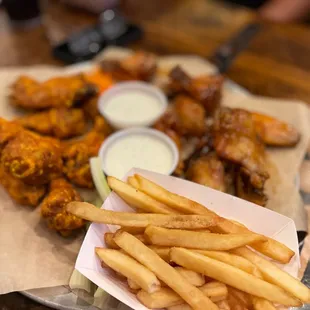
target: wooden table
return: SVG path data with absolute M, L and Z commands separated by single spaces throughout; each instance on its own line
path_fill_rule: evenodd
M 203 0 L 165 0 L 149 1 L 127 0 L 122 9 L 133 21 L 142 25 L 145 31 L 145 37 L 141 42 L 134 44 L 133 48 L 144 48 L 160 54 L 191 53 L 208 58 L 217 47 L 247 23 L 256 20 L 256 16 L 252 12 L 245 9 L 235 8 L 219 2 Z M 253 93 L 268 96 L 299 99 L 310 103 L 310 28 L 299 25 L 286 25 L 264 24 L 264 28 L 252 41 L 248 49 L 240 54 L 227 74 L 231 79 L 248 89 Z M 46 10 L 43 25 L 34 29 L 22 31 L 12 29 L 4 13 L 0 9 L 0 66 L 20 66 L 38 64 L 47 64 L 62 65 L 56 60 L 52 58 L 50 46 L 66 38 L 69 34 L 95 22 L 97 17 L 91 14 L 64 6 L 55 1 L 51 1 Z M 0 310 L 21 310 L 26 309 L 45 310 L 49 308 L 37 304 L 17 293 L 0 296 Z

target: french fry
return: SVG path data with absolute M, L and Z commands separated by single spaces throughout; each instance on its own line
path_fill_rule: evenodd
M 301 305 L 300 301 L 290 296 L 282 289 L 273 284 L 271 284 L 245 272 L 237 268 L 224 263 L 202 255 L 196 252 L 180 248 L 172 248 L 170 252 L 170 258 L 179 265 L 203 274 L 240 290 L 252 295 L 264 298 L 270 301 L 279 303 L 288 306 L 299 306 Z
M 115 235 L 114 240 L 120 247 L 139 262 L 148 268 L 157 275 L 157 277 L 169 286 L 195 310 L 202 310 L 206 309 L 213 310 L 218 310 L 218 307 L 197 288 L 189 283 L 172 267 L 163 260 L 154 252 L 133 236 L 125 232 L 120 231 Z
M 234 296 L 239 302 L 239 304 L 241 304 L 243 308 L 250 309 L 252 306 L 252 302 L 251 295 L 249 295 L 246 293 L 234 288 L 230 287 L 228 287 L 228 294 L 230 294 Z
M 113 237 L 114 237 L 114 233 L 110 233 L 108 232 L 104 234 L 104 241 L 107 247 L 111 249 L 120 249 L 118 245 L 114 242 Z
M 152 293 L 160 289 L 160 283 L 155 274 L 138 262 L 129 256 L 116 250 L 103 248 L 96 248 L 95 251 L 98 257 L 107 265 L 115 271 L 131 279 L 135 282 L 147 292 Z
M 240 301 L 240 300 L 235 297 L 235 296 L 229 293 L 227 298 L 227 302 L 229 306 L 230 309 L 233 310 L 248 310 Z
M 194 286 L 199 287 L 205 284 L 205 279 L 203 275 L 191 270 L 181 267 L 175 267 L 175 268 L 182 277 Z
M 130 185 L 117 179 L 113 177 L 108 177 L 107 179 L 109 187 L 115 192 L 129 205 L 134 208 L 140 210 L 147 212 L 163 214 L 181 214 L 171 208 L 170 208 L 154 199 L 148 195 L 136 189 Z
M 130 176 L 129 178 L 128 176 L 127 182 L 128 184 L 137 189 L 139 188 L 139 184 L 137 180 L 134 176 Z
M 269 301 L 268 300 L 253 296 L 252 295 L 252 299 L 253 309 L 256 310 L 276 310 L 275 306 Z
M 164 308 L 171 307 L 177 305 L 184 304 L 184 300 L 176 293 L 172 289 L 163 287 L 158 291 L 150 294 L 142 290 L 138 292 L 137 297 L 140 302 L 147 307 L 153 309 L 160 308 Z M 199 288 L 200 291 L 214 302 L 217 302 L 223 300 L 227 297 L 227 287 L 223 284 L 215 281 L 206 284 Z
M 184 304 L 184 303 L 182 304 L 173 306 L 166 308 L 169 310 L 192 310 L 192 309 L 188 304 Z
M 225 263 L 238 268 L 250 274 L 257 275 L 258 270 L 256 266 L 252 263 L 246 259 L 240 256 L 231 253 L 219 251 L 194 250 L 197 252 L 201 254 Z
M 159 256 L 165 261 L 169 263 L 170 261 L 170 247 L 164 247 L 153 245 L 152 245 L 147 246 L 151 249 Z
M 159 227 L 152 226 L 148 226 L 145 231 L 145 234 L 151 242 L 151 243 L 155 245 L 166 246 L 172 246 L 189 248 L 194 249 L 217 250 L 223 251 L 254 243 L 265 239 L 265 237 L 261 235 L 253 234 L 231 234 L 227 235 L 223 234 L 217 234 L 193 231 L 180 230 L 174 229 L 167 229 Z
M 158 185 L 136 174 L 135 177 L 139 185 L 138 189 L 168 206 L 184 213 L 205 215 L 206 214 L 218 217 L 218 224 L 210 229 L 210 231 L 228 234 L 231 233 L 253 233 L 244 226 L 233 222 L 219 216 L 214 212 L 206 208 L 200 204 L 187 198 L 170 192 Z M 259 252 L 281 263 L 288 263 L 295 253 L 283 244 L 268 237 L 268 240 L 263 242 L 257 243 L 251 247 Z
M 144 234 L 145 228 L 143 227 L 130 227 L 124 226 L 120 228 L 122 229 L 120 230 L 125 231 L 131 234 L 135 235 L 140 234 Z
M 245 248 L 233 249 L 233 253 L 241 256 L 255 264 L 262 274 L 264 279 L 269 282 L 281 287 L 285 290 L 304 302 L 310 302 L 310 290 L 302 283 L 297 279 L 293 277 L 289 274 L 279 268 L 271 262 L 258 255 L 249 249 Z
M 130 289 L 136 291 L 140 290 L 141 288 L 141 286 L 139 285 L 133 280 L 129 278 L 127 279 L 127 283 Z
M 222 310 L 231 310 L 229 305 L 227 301 L 228 300 L 223 300 L 221 301 L 216 303 L 218 307 Z
M 151 225 L 169 228 L 190 229 L 205 228 L 216 224 L 216 219 L 212 216 L 186 215 L 177 215 L 155 214 L 139 214 L 133 213 L 117 212 L 101 209 L 99 209 L 91 204 L 84 202 L 75 201 L 67 204 L 66 211 L 86 220 L 98 223 L 102 223 L 115 225 L 137 227 L 146 227 Z

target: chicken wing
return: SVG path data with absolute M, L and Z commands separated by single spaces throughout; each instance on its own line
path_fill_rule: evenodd
M 255 126 L 256 131 L 259 137 L 266 145 L 273 146 L 290 147 L 295 145 L 299 142 L 300 138 L 300 133 L 291 125 L 266 115 L 252 112 L 252 116 Z
M 216 152 L 219 157 L 240 165 L 242 168 L 243 173 L 249 175 L 250 182 L 256 189 L 262 189 L 266 180 L 269 176 L 266 167 L 264 146 L 257 137 L 253 120 L 250 113 L 244 110 L 239 109 L 221 108 L 216 115 L 214 121 L 214 139 L 213 143 Z
M 46 137 L 43 137 L 26 130 L 17 125 L 9 124 L 3 125 L 7 122 L 1 118 L 0 123 L 2 123 L 0 130 L 10 129 L 9 133 L 4 133 L 0 132 L 0 137 L 6 137 L 7 142 L 2 144 L 0 163 L 7 173 L 16 178 L 30 185 L 41 185 L 49 183 L 53 179 L 59 176 L 62 172 L 61 146 L 58 140 Z
M 101 65 L 101 69 L 105 72 L 111 74 L 114 79 L 119 80 L 137 80 L 150 81 L 153 77 L 156 71 L 157 67 L 156 59 L 155 55 L 146 52 L 138 51 L 132 55 L 120 60 L 106 60 L 102 61 Z
M 86 81 L 83 75 L 53 78 L 41 83 L 27 76 L 22 76 L 17 79 L 11 88 L 10 100 L 13 105 L 27 109 L 36 110 L 51 108 L 70 107 L 81 103 L 95 95 L 97 91 L 96 87 L 92 84 Z
M 5 171 L 3 167 L 0 166 L 0 183 L 11 197 L 14 200 L 19 204 L 29 206 L 36 207 L 44 196 L 46 192 L 46 185 L 30 185 L 26 184 L 22 181 L 14 177 L 10 174 Z
M 210 76 L 201 76 L 193 78 L 189 76 L 182 70 L 180 66 L 175 66 L 177 67 L 173 68 L 169 75 L 171 79 L 172 83 L 172 87 L 175 93 L 179 89 L 180 91 L 185 93 L 202 104 L 208 114 L 213 114 L 215 110 L 219 107 L 222 95 L 222 87 L 224 79 L 223 77 L 218 75 Z
M 261 206 L 265 206 L 268 200 L 267 196 L 264 193 L 262 189 L 258 189 L 253 187 L 249 180 L 249 177 L 240 171 L 237 173 L 236 182 L 236 193 L 237 197 L 238 197 L 256 204 Z
M 66 205 L 70 202 L 75 201 L 82 201 L 82 199 L 78 192 L 73 188 L 73 186 L 64 179 L 60 178 L 61 179 L 56 179 L 51 182 L 49 192 L 42 202 L 41 207 L 41 215 L 47 222 L 49 228 L 60 232 L 63 236 L 67 236 L 71 234 L 73 230 L 79 229 L 85 225 L 85 221 L 73 215 L 68 213 L 65 209 Z
M 82 108 L 84 112 L 84 113 L 89 119 L 94 120 L 97 116 L 101 116 L 100 115 L 98 108 L 98 96 L 96 96 L 88 100 L 83 104 Z
M 80 109 L 75 109 L 61 108 L 59 109 L 52 109 L 47 111 L 39 112 L 30 115 L 26 115 L 15 120 L 14 119 L 14 123 L 18 124 L 28 129 L 36 132 L 40 134 L 56 137 L 60 139 L 64 139 L 73 137 L 78 136 L 84 133 L 86 129 L 86 120 L 83 111 Z
M 96 117 L 94 128 L 80 140 L 75 142 L 70 142 L 65 144 L 62 156 L 63 156 L 64 166 L 63 172 L 72 183 L 78 186 L 88 188 L 92 188 L 94 187 L 91 174 L 89 160 L 90 158 L 98 155 L 99 148 L 104 140 L 111 132 L 110 128 L 102 117 Z
M 215 153 L 210 153 L 199 158 L 192 163 L 189 168 L 186 174 L 187 179 L 194 182 L 226 193 L 227 187 L 226 188 L 225 170 L 224 163 L 219 159 Z
M 193 100 L 189 97 L 185 96 L 177 96 L 173 102 L 175 114 L 176 114 L 176 130 L 180 135 L 184 135 L 197 136 L 199 137 L 206 133 L 206 120 L 205 122 L 206 114 L 204 108 L 198 103 Z

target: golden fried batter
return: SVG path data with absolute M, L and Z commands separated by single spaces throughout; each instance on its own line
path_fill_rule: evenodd
M 273 146 L 290 147 L 295 145 L 299 142 L 300 138 L 300 133 L 291 125 L 266 115 L 252 112 L 252 117 L 255 125 L 255 129 L 259 137 L 266 145 Z
M 7 173 L 16 178 L 30 185 L 41 185 L 49 183 L 53 179 L 59 176 L 62 172 L 61 146 L 58 140 L 46 137 L 42 137 L 38 135 L 23 129 L 19 125 L 14 125 L 18 130 L 7 139 L 7 143 L 2 145 L 0 163 Z M 10 127 L 10 133 L 13 133 L 14 127 L 8 124 L 3 126 L 6 121 L 2 119 L 0 122 L 1 123 L 0 130 L 5 130 Z M 3 135 L 0 131 L 0 136 L 9 137 L 4 133 Z
M 71 107 L 76 104 L 81 103 L 95 95 L 97 91 L 96 87 L 92 84 L 86 81 L 83 75 L 74 75 L 76 76 L 61 77 L 53 78 L 41 83 L 27 76 L 22 76 L 18 78 L 12 86 L 10 98 L 13 105 L 27 109 L 36 110 L 41 109 L 65 107 Z
M 250 113 L 244 110 L 239 109 L 221 108 L 216 115 L 214 121 L 214 147 L 218 156 L 221 158 L 225 159 L 240 165 L 244 173 L 250 176 L 250 182 L 256 189 L 262 189 L 266 180 L 269 176 L 266 167 L 264 146 L 257 137 L 253 120 Z
M 186 174 L 187 179 L 194 182 L 226 193 L 225 172 L 225 168 L 223 162 L 219 159 L 215 153 L 210 153 L 199 158 L 192 163 L 189 168 Z
M 26 128 L 41 134 L 56 137 L 60 139 L 64 139 L 74 137 L 83 134 L 86 129 L 86 120 L 83 111 L 80 109 L 76 109 L 60 108 L 58 109 L 52 109 L 48 111 L 38 112 L 34 114 L 24 116 L 14 120 L 14 123 L 18 124 Z
M 100 114 L 98 108 L 98 96 L 96 96 L 88 100 L 83 104 L 82 108 L 86 116 L 92 120 L 95 120 L 96 117 L 101 115 Z
M 49 228 L 50 228 L 59 232 L 64 236 L 68 236 L 72 231 L 80 228 L 84 226 L 85 221 L 73 215 L 68 213 L 65 209 L 66 205 L 70 202 L 75 201 L 82 201 L 82 199 L 78 192 L 73 188 L 73 186 L 64 179 L 60 178 L 52 181 L 50 185 L 50 189 L 48 194 L 43 201 L 41 205 L 41 214 L 43 218 L 47 221 Z
M 139 51 L 121 60 L 106 60 L 102 61 L 101 65 L 101 69 L 105 72 L 111 74 L 114 79 L 119 80 L 137 80 L 150 81 L 153 77 L 156 71 L 157 67 L 156 59 L 155 55 L 145 52 Z
M 220 105 L 222 94 L 222 87 L 224 79 L 223 76 L 201 76 L 193 78 L 189 76 L 182 70 L 180 66 L 175 66 L 177 67 L 173 68 L 169 75 L 172 81 L 171 85 L 174 91 L 174 92 L 178 91 L 184 92 L 194 99 L 201 103 L 204 107 L 207 113 L 212 114 Z
M 63 172 L 72 183 L 78 186 L 88 188 L 92 188 L 94 187 L 90 170 L 90 166 L 89 161 L 90 158 L 98 155 L 99 148 L 106 137 L 110 134 L 111 130 L 110 128 L 102 117 L 96 117 L 94 128 L 86 135 L 80 140 L 75 142 L 71 142 L 65 145 L 63 153 L 64 167 Z
M 183 135 L 198 136 L 202 136 L 206 131 L 206 124 L 205 120 L 206 116 L 204 108 L 198 103 L 193 100 L 189 97 L 185 96 L 177 96 L 173 102 L 174 106 L 174 110 L 176 115 L 176 131 L 183 136 Z
M 0 183 L 8 193 L 11 197 L 14 200 L 18 203 L 22 205 L 30 206 L 34 207 L 38 205 L 40 201 L 46 193 L 46 185 L 27 185 L 22 181 L 12 176 L 8 173 L 4 171 L 3 167 L 0 166 Z

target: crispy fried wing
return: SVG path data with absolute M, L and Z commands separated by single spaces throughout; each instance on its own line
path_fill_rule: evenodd
M 175 98 L 174 103 L 174 109 L 176 116 L 176 131 L 183 136 L 183 135 L 198 136 L 202 136 L 206 131 L 206 124 L 205 120 L 206 116 L 204 108 L 198 103 L 193 100 L 189 97 L 185 96 L 179 96 Z
M 215 116 L 214 125 L 214 147 L 218 156 L 225 159 L 240 165 L 244 173 L 250 176 L 250 182 L 256 189 L 262 189 L 266 180 L 269 176 L 266 167 L 264 147 L 257 137 L 253 120 L 250 113 L 244 110 L 239 109 L 221 108 Z
M 50 185 L 50 189 L 48 194 L 43 201 L 41 205 L 41 214 L 43 218 L 47 221 L 49 228 L 58 231 L 65 236 L 69 235 L 72 231 L 80 228 L 84 226 L 85 221 L 73 215 L 68 213 L 65 209 L 66 205 L 70 202 L 75 201 L 82 201 L 82 199 L 78 192 L 73 188 L 73 186 L 64 179 L 60 178 L 52 181 Z
M 274 146 L 288 147 L 296 145 L 300 139 L 300 133 L 291 125 L 281 121 L 269 116 L 263 114 L 252 112 L 252 116 L 255 126 L 256 131 L 261 140 L 267 145 Z
M 34 207 L 37 206 L 45 194 L 46 192 L 46 185 L 28 185 L 19 179 L 15 178 L 5 171 L 3 167 L 0 166 L 0 183 L 8 193 L 11 197 L 14 200 L 18 203 L 22 205 L 30 206 Z
M 226 193 L 227 187 L 226 188 L 225 168 L 223 163 L 215 153 L 210 153 L 199 158 L 192 163 L 189 168 L 186 174 L 187 179 L 194 182 Z
M 92 120 L 95 120 L 96 117 L 101 115 L 100 114 L 98 108 L 98 96 L 96 96 L 88 100 L 83 104 L 82 108 L 86 116 Z
M 253 187 L 249 180 L 249 176 L 241 172 L 240 170 L 237 174 L 236 181 L 236 193 L 237 197 L 238 197 L 256 204 L 258 205 L 265 206 L 267 202 L 268 198 L 267 197 L 264 193 L 262 189 L 258 189 Z
M 58 109 L 52 109 L 47 111 L 39 112 L 30 115 L 26 115 L 15 120 L 14 119 L 14 123 L 18 124 L 26 128 L 36 132 L 40 134 L 56 137 L 60 139 L 64 139 L 74 137 L 83 134 L 86 129 L 86 120 L 83 111 L 80 109 L 76 109 L 60 108 Z
M 224 79 L 222 76 L 201 76 L 194 78 L 192 78 L 183 71 L 180 66 L 175 66 L 177 67 L 173 68 L 169 75 L 172 81 L 171 87 L 175 93 L 178 89 L 183 92 L 184 92 L 202 104 L 207 112 L 211 114 L 219 107 L 222 95 L 222 87 Z
M 1 122 L 0 130 L 5 130 L 9 127 L 9 135 L 5 133 L 4 134 L 0 132 L 0 136 L 6 137 L 7 143 L 2 145 L 1 154 L 1 158 L 0 163 L 7 173 L 16 178 L 30 185 L 41 185 L 49 183 L 53 179 L 59 176 L 62 172 L 61 146 L 58 140 L 46 137 L 42 137 L 26 130 L 22 129 L 20 126 L 11 124 L 3 125 L 6 121 L 2 119 Z M 17 129 L 13 129 L 15 125 Z
M 79 141 L 67 143 L 64 147 L 63 154 L 64 167 L 63 172 L 72 183 L 78 186 L 88 188 L 93 188 L 93 183 L 91 174 L 90 169 L 89 159 L 92 157 L 97 156 L 100 147 L 105 138 L 109 135 L 111 131 L 110 128 L 102 117 L 97 117 L 93 129 L 88 133 Z
M 101 69 L 105 72 L 111 74 L 114 79 L 119 80 L 137 80 L 150 81 L 153 77 L 156 71 L 157 67 L 156 59 L 155 55 L 145 52 L 139 51 L 124 59 L 118 60 L 106 60 L 102 61 L 101 65 Z
M 44 82 L 40 83 L 29 77 L 25 76 L 19 77 L 12 86 L 10 98 L 13 105 L 27 109 L 37 110 L 50 108 L 71 107 L 79 103 L 81 103 L 95 95 L 97 91 L 96 87 L 92 84 L 86 81 L 83 75 L 76 75 L 76 76 L 52 78 Z

